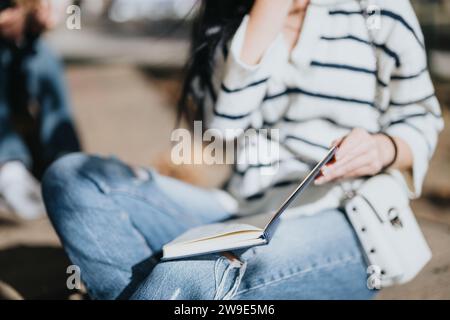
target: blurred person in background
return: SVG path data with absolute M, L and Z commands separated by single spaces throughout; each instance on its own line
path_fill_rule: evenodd
M 2 1 L 0 16 L 0 205 L 3 211 L 12 212 L 24 219 L 33 219 L 39 217 L 45 213 L 38 180 L 47 166 L 61 155 L 80 150 L 79 142 L 73 124 L 69 108 L 69 103 L 60 62 L 41 38 L 41 34 L 53 25 L 50 4 L 46 1 L 33 0 L 13 1 Z

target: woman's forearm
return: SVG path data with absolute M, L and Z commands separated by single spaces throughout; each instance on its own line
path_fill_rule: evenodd
M 270 45 L 281 31 L 285 21 L 294 0 L 256 0 L 251 11 L 244 42 L 240 58 L 245 64 L 254 65 L 258 64 L 263 56 L 264 52 L 268 49 Z

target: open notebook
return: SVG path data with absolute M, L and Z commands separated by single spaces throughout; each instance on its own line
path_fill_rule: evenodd
M 337 148 L 333 147 L 322 160 L 314 168 L 284 202 L 281 206 L 270 218 L 266 225 L 262 228 L 247 224 L 222 223 L 206 225 L 191 229 L 169 243 L 163 246 L 163 255 L 162 260 L 168 260 L 177 259 L 209 253 L 227 251 L 268 244 L 276 230 L 280 220 L 281 215 L 289 206 L 308 186 L 319 174 L 322 167 L 332 160 Z

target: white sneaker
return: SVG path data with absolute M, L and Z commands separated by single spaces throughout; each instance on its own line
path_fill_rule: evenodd
M 0 166 L 0 193 L 4 201 L 11 210 L 14 213 L 21 218 L 27 220 L 32 220 L 40 218 L 45 215 L 45 208 L 42 197 L 39 183 L 20 161 L 11 161 Z

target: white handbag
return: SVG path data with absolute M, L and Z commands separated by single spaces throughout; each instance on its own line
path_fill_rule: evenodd
M 378 273 L 381 287 L 404 283 L 414 278 L 431 258 L 431 251 L 420 229 L 413 213 L 409 205 L 409 199 L 401 183 L 389 174 L 381 174 L 366 180 L 356 191 L 346 192 L 347 198 L 345 205 L 345 211 L 357 234 L 361 244 L 366 253 L 370 272 Z

